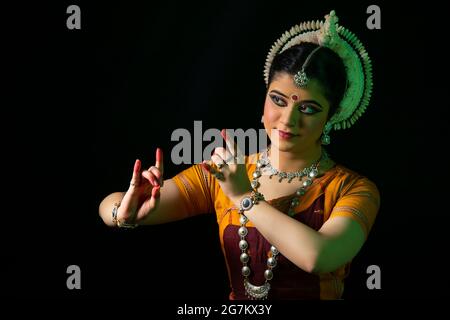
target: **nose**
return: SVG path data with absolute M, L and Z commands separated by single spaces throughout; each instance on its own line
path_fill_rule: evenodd
M 296 108 L 294 108 L 294 104 L 291 104 L 283 108 L 283 112 L 280 118 L 280 121 L 284 126 L 289 127 L 294 127 L 298 121 L 298 112 L 296 112 Z

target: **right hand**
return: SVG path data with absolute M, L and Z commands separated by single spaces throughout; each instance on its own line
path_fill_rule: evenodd
M 163 185 L 163 153 L 161 149 L 157 147 L 156 154 L 156 163 L 147 170 L 141 172 L 141 161 L 137 159 L 134 165 L 133 173 L 129 188 L 125 194 L 118 209 L 117 216 L 118 220 L 125 221 L 128 223 L 136 223 L 144 219 L 149 214 L 156 209 L 159 203 L 160 193 L 160 189 Z

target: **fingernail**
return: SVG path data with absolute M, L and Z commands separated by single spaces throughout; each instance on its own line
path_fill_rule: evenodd
M 221 133 L 222 137 L 226 140 L 226 129 L 222 129 Z
M 162 156 L 162 151 L 158 146 L 156 156 L 156 160 L 160 161 Z
M 201 165 L 205 170 L 209 172 L 210 170 L 206 163 L 202 162 Z

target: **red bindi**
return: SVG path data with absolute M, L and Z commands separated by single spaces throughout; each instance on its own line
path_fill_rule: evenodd
M 297 101 L 298 100 L 298 96 L 297 95 L 293 95 L 291 96 L 292 100 Z

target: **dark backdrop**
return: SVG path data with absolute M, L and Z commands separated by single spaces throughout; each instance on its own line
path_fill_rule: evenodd
M 194 120 L 201 120 L 204 128 L 259 128 L 265 90 L 262 74 L 265 57 L 271 45 L 285 30 L 302 21 L 321 18 L 332 9 L 336 10 L 342 24 L 357 34 L 372 57 L 374 68 L 374 96 L 366 113 L 350 130 L 333 133 L 330 154 L 339 162 L 367 176 L 379 186 L 382 199 L 379 215 L 367 242 L 354 261 L 344 294 L 345 299 L 434 298 L 442 296 L 449 284 L 442 261 L 446 253 L 445 220 L 448 210 L 441 202 L 446 200 L 444 177 L 449 163 L 445 155 L 447 124 L 446 82 L 438 80 L 446 73 L 445 54 L 440 45 L 445 38 L 439 31 L 444 27 L 443 10 L 436 4 L 422 4 L 361 1 L 357 4 L 334 1 L 218 1 L 203 3 L 173 1 L 113 4 L 108 2 L 61 2 L 17 5 L 8 24 L 7 63 L 11 71 L 6 89 L 14 98 L 5 107 L 4 145 L 8 148 L 3 182 L 7 191 L 4 217 L 5 259 L 2 292 L 10 296 L 43 297 L 134 297 L 188 300 L 226 299 L 229 293 L 228 280 L 219 244 L 218 231 L 214 213 L 166 225 L 139 228 L 131 232 L 106 228 L 97 214 L 99 202 L 110 192 L 126 190 L 135 158 L 142 159 L 145 167 L 153 165 L 156 146 L 166 153 L 165 170 L 167 179 L 186 167 L 170 163 L 171 134 L 177 127 L 193 131 Z M 72 264 L 80 265 L 82 273 L 82 290 L 66 289 L 66 267 Z M 82 30 L 67 30 L 66 25 L 66 7 L 77 3 L 81 9 Z M 366 8 L 371 4 L 379 4 L 382 15 L 382 30 L 368 30 Z M 366 268 L 373 263 L 381 268 L 381 290 L 368 290 Z

